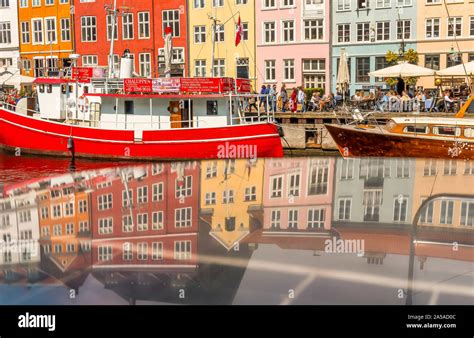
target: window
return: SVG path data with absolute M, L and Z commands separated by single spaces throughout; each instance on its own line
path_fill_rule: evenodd
M 141 204 L 143 203 L 147 203 L 148 201 L 148 188 L 147 186 L 137 187 L 137 203 Z
M 132 206 L 133 202 L 133 192 L 130 188 L 127 192 L 127 190 L 123 190 L 122 193 L 122 207 L 124 208 Z
M 431 19 L 426 19 L 425 24 L 425 37 L 428 38 L 439 38 L 440 36 L 440 19 L 438 18 L 429 18 Z
M 61 236 L 62 234 L 62 226 L 59 224 L 57 224 L 53 226 L 53 235 L 56 236 Z
M 280 210 L 272 210 L 271 213 L 271 228 L 275 229 L 279 229 L 280 227 L 281 214 Z
M 205 196 L 205 204 L 208 205 L 215 205 L 216 203 L 216 193 L 214 192 L 207 192 Z
M 398 7 L 411 6 L 412 4 L 412 0 L 397 0 L 397 5 Z
M 46 43 L 55 43 L 57 42 L 56 31 L 56 18 L 45 18 L 46 39 Z
M 234 190 L 228 189 L 223 191 L 223 204 L 229 204 L 234 203 Z
M 308 20 L 303 20 L 304 32 L 304 40 L 306 41 L 321 40 L 324 38 L 324 30 L 323 19 L 306 19 Z
M 474 16 L 472 16 L 468 19 L 470 20 L 469 29 L 469 34 L 470 36 L 474 36 Z
M 152 213 L 152 230 L 162 230 L 164 227 L 163 215 L 163 211 L 157 211 Z
M 90 230 L 89 227 L 89 222 L 87 221 L 81 221 L 79 224 L 79 232 L 88 232 Z
M 282 190 L 283 182 L 283 178 L 282 176 L 278 176 L 276 177 L 272 177 L 271 180 L 271 184 L 270 197 L 273 198 L 278 198 L 282 197 Z
M 357 57 L 356 60 L 356 82 L 370 82 L 370 78 L 368 74 L 370 71 L 370 57 Z
M 128 242 L 127 242 L 123 244 L 123 260 L 125 261 L 129 261 L 133 260 L 133 244 Z
M 291 197 L 296 197 L 300 195 L 300 173 L 293 173 L 289 175 L 288 182 L 289 185 L 288 190 L 288 196 Z
M 101 218 L 103 219 L 99 219 L 99 232 L 98 230 L 99 235 L 108 234 L 112 234 L 113 232 L 113 218 Z
M 431 201 L 425 206 L 421 213 L 420 218 L 420 223 L 423 224 L 431 224 L 434 222 L 433 221 L 434 201 Z M 421 201 L 422 204 L 426 199 L 424 197 Z
M 156 202 L 157 201 L 162 201 L 164 198 L 164 186 L 163 182 L 158 183 L 152 185 L 152 201 Z
M 411 20 L 397 20 L 397 39 L 402 40 L 411 39 Z
M 325 209 L 309 209 L 308 212 L 308 217 L 307 228 L 310 229 L 322 228 L 324 227 L 325 217 Z
M 266 60 L 264 61 L 265 65 L 265 80 L 268 81 L 275 81 L 276 79 L 276 70 L 275 68 L 276 64 L 276 60 Z
M 404 196 L 399 196 L 394 199 L 394 209 L 393 220 L 399 222 L 403 222 L 407 220 L 407 212 L 408 198 Z
M 354 175 L 354 159 L 341 159 L 339 160 L 340 168 L 340 179 L 343 180 L 348 180 L 353 179 Z
M 118 28 L 117 21 L 116 19 L 114 23 L 114 19 L 113 15 L 108 15 L 106 16 L 107 30 L 107 40 L 111 41 L 112 33 L 114 37 L 114 41 L 118 39 Z
M 225 38 L 225 29 L 223 24 L 217 24 L 215 28 L 215 42 L 223 42 Z
M 246 187 L 245 190 L 244 200 L 247 201 L 256 201 L 256 186 L 251 186 L 253 187 Z
M 282 21 L 282 42 L 294 42 L 295 40 L 295 22 L 291 20 L 292 21 Z
M 32 7 L 37 7 L 41 6 L 41 0 L 32 0 Z
M 21 0 L 20 3 L 20 8 L 27 8 L 28 6 L 28 1 L 30 0 Z
M 467 161 L 466 160 L 465 165 L 464 175 L 474 175 L 474 165 L 473 161 Z
M 48 6 L 54 5 L 54 0 L 45 0 L 45 5 L 47 6 L 50 5 Z
M 175 37 L 179 37 L 180 35 L 180 10 L 164 10 L 162 13 L 162 19 L 163 35 L 167 27 L 170 27 L 172 30 L 172 36 Z
M 42 207 L 41 210 L 41 219 L 48 219 L 49 217 L 49 211 L 48 207 Z
M 151 75 L 151 54 L 149 53 L 139 53 L 139 68 L 140 76 L 145 77 L 150 77 Z
M 319 195 L 327 193 L 328 180 L 329 172 L 329 162 L 326 158 L 322 160 L 312 160 L 310 165 L 309 174 L 308 191 L 308 195 Z
M 214 60 L 213 71 L 213 76 L 216 77 L 225 77 L 225 59 L 216 59 Z
M 112 208 L 112 194 L 105 194 L 107 195 L 102 195 L 98 196 L 98 206 L 100 211 L 110 209 Z
M 284 59 L 283 62 L 283 80 L 286 81 L 294 81 L 295 77 L 295 68 L 294 59 Z
M 338 220 L 341 220 L 346 221 L 350 220 L 351 210 L 351 206 L 352 200 L 349 198 L 341 198 L 340 200 L 339 198 L 338 213 Z
M 386 21 L 382 22 L 377 22 L 376 27 L 377 27 L 377 31 L 376 35 L 377 41 L 386 41 L 390 39 L 390 21 Z
M 423 175 L 424 176 L 435 176 L 436 174 L 436 160 L 430 159 L 429 159 L 425 160 Z
M 224 0 L 212 0 L 212 6 L 215 7 L 223 7 L 224 5 Z
M 140 231 L 144 231 L 148 230 L 148 214 L 146 213 L 140 213 L 142 214 L 137 214 L 137 230 Z
M 298 227 L 298 210 L 294 209 L 290 209 L 288 212 L 288 228 L 293 229 L 297 229 Z
M 452 225 L 453 223 L 453 217 L 454 201 L 452 200 L 442 200 L 441 202 L 440 223 L 440 224 L 447 225 Z
M 61 28 L 60 26 L 61 32 L 61 41 L 69 41 L 71 40 L 70 23 L 70 19 L 68 18 L 62 18 L 60 21 Z
M 263 42 L 267 44 L 276 42 L 276 35 L 275 26 L 275 22 L 264 22 L 263 25 L 263 32 L 264 36 L 263 38 Z
M 351 6 L 351 0 L 337 0 L 337 11 L 345 11 L 350 10 Z
M 175 241 L 174 244 L 175 244 L 174 251 L 174 259 L 177 260 L 190 260 L 192 256 L 191 253 L 191 241 Z
M 11 26 L 10 22 L 0 22 L 0 44 L 7 44 L 11 43 Z
M 97 55 L 86 55 L 82 56 L 82 65 L 85 66 L 96 66 L 98 63 L 98 59 Z
M 426 56 L 425 54 L 425 67 L 428 68 L 435 70 L 439 70 L 440 68 L 440 57 L 439 53 L 438 55 L 427 54 Z
M 202 25 L 200 26 L 194 26 L 194 43 L 205 43 L 206 41 L 206 26 Z
M 161 242 L 153 242 L 152 245 L 152 260 L 163 260 L 163 243 Z
M 242 35 L 241 39 L 244 41 L 247 41 L 249 38 L 249 29 L 248 22 L 241 22 L 242 28 Z M 238 28 L 236 24 L 236 33 Z
M 32 19 L 33 37 L 33 44 L 43 44 L 43 23 L 42 19 Z
M 196 60 L 194 61 L 195 77 L 205 77 L 206 75 L 206 60 Z
M 64 204 L 64 216 L 70 216 L 74 215 L 74 203 L 72 202 L 68 202 Z
M 122 14 L 122 36 L 124 40 L 127 40 L 134 39 L 134 30 L 133 13 L 126 13 Z
M 30 26 L 29 22 L 21 22 L 21 33 L 22 43 L 26 44 L 29 43 L 30 43 Z
M 444 163 L 444 175 L 456 175 L 457 171 L 457 161 L 455 160 L 445 160 Z
M 94 16 L 83 16 L 85 17 L 81 17 L 81 41 L 84 42 L 93 42 L 97 41 L 97 36 L 96 17 Z
M 150 38 L 150 16 L 149 12 L 139 12 L 138 15 L 138 27 L 139 33 L 138 37 L 139 39 L 143 39 Z
M 211 161 L 213 162 L 208 162 L 206 168 L 206 179 L 212 178 L 217 176 L 217 161 Z
M 474 221 L 474 202 L 468 202 L 464 201 L 461 205 L 461 212 L 460 225 L 465 226 L 471 226 L 472 228 Z
M 450 37 L 460 37 L 462 34 L 462 17 L 450 17 L 452 18 L 448 18 L 448 23 L 447 36 Z
M 391 0 L 376 0 L 376 8 L 387 8 L 391 7 Z
M 44 58 L 38 57 L 34 57 L 34 76 L 36 77 L 40 77 L 44 76 Z M 41 88 L 40 86 L 40 90 L 41 92 Z
M 178 198 L 184 197 L 188 197 L 192 195 L 192 176 L 185 176 L 182 180 L 178 179 L 176 179 L 175 184 L 175 197 Z
M 137 259 L 140 260 L 147 260 L 148 258 L 148 244 L 143 242 L 137 244 Z
M 365 178 L 367 179 L 373 177 L 381 178 L 386 177 L 390 177 L 390 161 L 384 161 L 384 159 L 371 158 L 369 159 L 361 159 L 360 164 L 359 178 Z
M 379 217 L 380 207 L 382 203 L 382 189 L 365 189 L 363 193 L 364 218 L 364 221 L 368 221 L 379 222 Z
M 350 42 L 350 24 L 338 24 L 337 27 L 337 32 L 338 36 L 337 37 L 337 41 L 340 43 Z
M 53 205 L 52 208 L 52 218 L 60 218 L 62 213 L 61 211 L 62 209 L 61 210 L 61 205 Z
M 176 228 L 180 228 L 191 227 L 192 213 L 192 208 L 190 207 L 186 207 L 188 208 L 183 208 L 175 209 L 175 226 Z
M 31 220 L 31 211 L 29 210 L 25 210 L 27 211 L 23 211 L 19 212 L 19 222 L 22 223 L 30 222 Z
M 195 10 L 196 9 L 200 8 L 204 8 L 205 6 L 205 0 L 195 0 L 193 1 L 194 5 Z
M 131 215 L 126 215 L 122 217 L 122 232 L 126 233 L 128 232 L 132 232 L 133 230 L 133 220 Z
M 75 224 L 69 223 L 67 224 L 66 225 L 66 234 L 69 235 L 74 234 L 74 225 Z
M 406 159 L 397 159 L 396 162 L 397 167 L 396 168 L 396 177 L 399 178 L 409 178 L 410 176 L 410 160 Z
M 357 9 L 368 9 L 369 7 L 369 0 L 357 0 Z
M 263 0 L 263 9 L 277 8 L 276 7 L 276 0 Z
M 366 42 L 370 41 L 370 24 L 368 23 L 357 23 L 357 42 Z

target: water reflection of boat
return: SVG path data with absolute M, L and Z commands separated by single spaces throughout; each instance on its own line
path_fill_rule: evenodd
M 456 118 L 418 117 L 401 117 L 393 118 L 384 126 L 359 124 L 345 125 L 326 125 L 327 129 L 335 141 L 342 156 L 349 157 L 375 156 L 382 157 L 413 157 L 474 159 L 474 118 L 462 118 L 469 105 L 474 106 L 471 98 L 465 105 Z

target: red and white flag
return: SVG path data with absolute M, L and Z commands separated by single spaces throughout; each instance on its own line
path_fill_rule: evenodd
M 242 37 L 243 31 L 243 27 L 242 25 L 240 16 L 239 15 L 237 26 L 236 33 L 235 46 L 238 46 L 240 44 Z

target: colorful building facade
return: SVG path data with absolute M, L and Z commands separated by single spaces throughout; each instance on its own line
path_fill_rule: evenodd
M 211 228 L 210 235 L 226 249 L 230 250 L 253 231 L 262 226 L 263 218 L 262 208 L 263 198 L 263 182 L 264 160 L 260 159 L 254 161 L 241 159 L 239 160 L 213 161 L 205 161 L 201 162 L 202 169 L 201 174 L 201 183 L 200 210 L 201 218 L 205 219 Z
M 330 49 L 330 11 L 331 1 L 327 0 L 319 1 L 279 0 L 256 0 L 256 28 L 255 32 L 257 43 L 257 75 L 259 87 L 263 84 L 285 84 L 287 88 L 303 86 L 307 88 L 322 88 L 326 93 L 330 89 L 330 61 L 329 57 Z
M 113 9 L 110 1 L 101 0 L 90 2 L 79 2 L 75 5 L 76 51 L 81 56 L 79 64 L 83 66 L 98 66 L 107 67 L 112 35 L 114 33 L 114 60 L 115 76 L 119 74 L 120 59 L 126 49 L 134 57 L 134 73 L 144 77 L 156 77 L 163 75 L 164 69 L 163 53 L 164 39 L 164 30 L 169 26 L 172 31 L 173 53 L 172 62 L 173 75 L 182 76 L 186 74 L 185 66 L 187 33 L 186 24 L 187 20 L 186 1 L 182 0 L 176 1 L 137 1 L 117 0 L 117 6 L 118 14 L 115 29 L 113 27 Z
M 332 44 L 331 89 L 336 92 L 336 85 L 341 49 L 345 48 L 347 54 L 350 77 L 350 95 L 354 94 L 356 90 L 372 90 L 377 86 L 386 88 L 386 82 L 382 79 L 371 78 L 368 73 L 388 66 L 385 57 L 387 51 L 392 51 L 398 54 L 404 43 L 405 52 L 411 48 L 416 50 L 417 26 L 417 5 L 424 0 L 407 0 L 401 1 L 383 0 L 377 1 L 345 0 L 332 1 Z
M 255 33 L 255 0 L 239 0 L 235 1 L 213 0 L 190 1 L 189 13 L 190 11 L 188 31 L 190 48 L 189 53 L 191 71 L 189 76 L 204 77 L 214 76 L 219 77 L 223 76 L 255 79 L 257 75 Z M 242 29 L 242 41 L 236 47 L 236 37 L 237 25 L 239 17 L 241 18 Z M 215 36 L 213 38 L 213 19 L 216 20 Z M 212 64 L 212 57 L 214 53 L 214 64 Z
M 0 67 L 10 67 L 14 69 L 18 68 L 19 52 L 18 27 L 18 5 L 19 1 L 13 0 L 4 0 L 0 2 Z
M 59 75 L 59 70 L 66 68 L 71 66 L 70 54 L 74 52 L 74 31 L 70 0 L 19 0 L 18 17 L 20 44 L 20 55 L 23 67 L 22 73 L 31 77 L 54 76 Z
M 462 63 L 474 60 L 474 1 L 469 0 L 446 1 L 438 0 L 418 1 L 417 34 L 417 50 L 419 54 L 419 65 L 436 70 L 444 69 Z M 430 88 L 435 86 L 433 77 L 420 78 L 418 85 Z M 451 51 L 458 53 L 454 58 L 450 55 Z

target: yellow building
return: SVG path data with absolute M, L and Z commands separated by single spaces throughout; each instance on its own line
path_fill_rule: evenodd
M 74 51 L 74 34 L 73 21 L 71 17 L 71 0 L 20 0 L 18 8 L 20 47 L 20 55 L 23 67 L 22 73 L 29 76 L 38 77 L 56 75 L 59 70 L 70 66 L 71 62 L 69 55 Z
M 211 228 L 210 235 L 229 251 L 233 248 L 252 231 L 262 226 L 263 218 L 263 183 L 264 159 L 252 160 L 239 159 L 239 160 L 202 161 L 201 168 L 200 216 Z
M 460 63 L 474 60 L 474 0 L 458 0 L 454 1 L 446 0 L 420 0 L 418 3 L 418 19 L 416 24 L 417 40 L 417 50 L 419 54 L 419 65 L 434 69 L 443 69 Z M 434 88 L 434 78 L 420 78 L 418 85 L 430 88 Z M 457 42 L 462 55 L 459 56 L 457 61 L 453 61 L 449 56 L 452 49 L 458 53 Z M 451 20 L 448 20 L 448 11 L 451 18 Z
M 437 194 L 459 194 L 472 195 L 472 199 L 464 200 L 453 198 L 448 198 L 443 200 L 437 199 L 429 204 L 422 213 L 418 225 L 465 228 L 473 229 L 474 217 L 474 196 L 473 192 L 474 182 L 474 161 L 468 161 L 420 159 L 416 161 L 415 179 L 413 195 L 413 206 L 412 215 L 415 215 L 421 204 L 427 197 Z
M 255 0 L 238 0 L 234 1 L 218 0 L 198 0 L 189 2 L 189 21 L 188 25 L 190 72 L 191 76 L 202 77 L 220 77 L 224 76 L 256 79 L 256 65 L 255 18 Z M 237 24 L 240 15 L 243 30 L 242 39 L 239 45 L 235 46 Z M 215 40 L 212 36 L 214 19 L 216 19 Z M 212 66 L 213 45 L 214 47 L 214 65 Z

